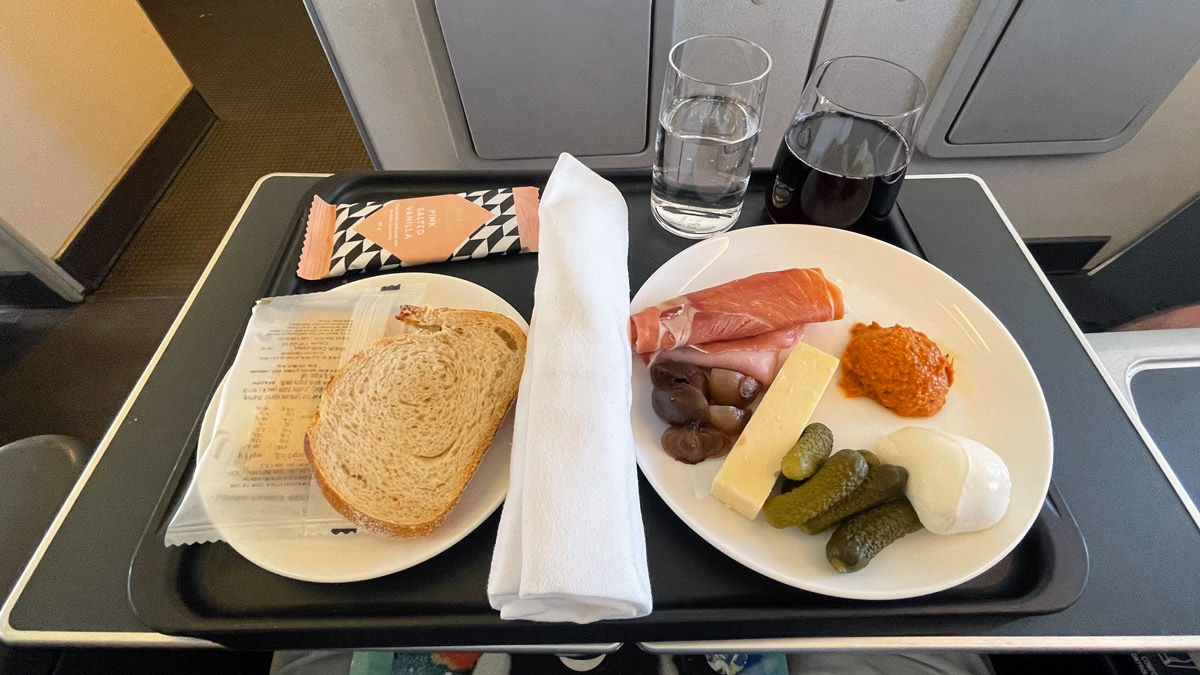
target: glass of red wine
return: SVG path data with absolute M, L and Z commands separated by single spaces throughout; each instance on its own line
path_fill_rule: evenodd
M 886 219 L 893 207 L 909 163 L 914 132 L 927 99 L 926 87 L 915 73 L 895 63 L 874 57 L 848 56 L 831 59 L 819 65 L 809 78 L 793 121 L 779 147 L 773 167 L 774 182 L 767 196 L 767 212 L 776 223 L 804 223 L 871 231 Z

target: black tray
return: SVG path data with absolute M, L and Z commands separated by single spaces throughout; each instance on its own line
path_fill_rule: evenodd
M 643 479 L 639 482 L 655 611 L 643 619 L 582 625 L 502 621 L 488 605 L 485 588 L 499 513 L 454 547 L 416 567 L 377 580 L 330 585 L 301 582 L 268 573 L 245 560 L 224 543 L 167 548 L 162 543 L 167 522 L 191 474 L 198 422 L 132 560 L 129 583 L 131 605 L 145 624 L 163 633 L 201 637 L 232 646 L 263 649 L 601 643 L 811 636 L 960 633 L 995 626 L 1016 616 L 1060 611 L 1075 602 L 1087 581 L 1088 559 L 1082 535 L 1053 483 L 1042 513 L 1025 539 L 1010 555 L 986 573 L 958 587 L 920 598 L 882 602 L 842 600 L 797 590 L 752 572 L 713 548 L 677 518 Z M 331 202 L 353 202 L 545 183 L 546 173 L 434 173 L 360 172 L 337 174 L 316 184 L 312 192 Z M 664 232 L 650 216 L 648 171 L 604 173 L 627 197 L 630 213 L 630 281 L 634 292 L 656 268 L 690 243 Z M 520 255 L 424 266 L 420 271 L 458 276 L 490 288 L 528 318 L 537 266 L 536 255 Z M 361 278 L 362 274 L 308 283 L 295 276 L 309 194 L 296 209 L 297 226 L 279 262 L 269 295 L 320 291 Z M 922 256 L 921 247 L 898 209 L 870 233 Z M 756 171 L 738 227 L 770 222 L 762 205 L 768 177 Z

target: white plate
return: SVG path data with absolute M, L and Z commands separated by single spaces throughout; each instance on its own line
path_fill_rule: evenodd
M 860 573 L 838 574 L 825 559 L 826 534 L 811 537 L 794 528 L 774 529 L 760 517 L 750 522 L 711 497 L 707 491 L 723 459 L 713 459 L 691 467 L 668 457 L 658 443 L 665 426 L 651 411 L 649 371 L 635 358 L 632 419 L 639 466 L 655 489 L 680 518 L 714 546 L 751 569 L 791 586 L 838 597 L 879 600 L 914 597 L 953 587 L 989 569 L 1019 543 L 1040 512 L 1050 481 L 1053 453 L 1050 420 L 1041 389 L 1025 356 L 999 320 L 963 286 L 930 264 L 890 244 L 838 229 L 796 225 L 771 225 L 744 229 L 698 243 L 672 258 L 650 277 L 631 302 L 633 312 L 688 291 L 698 290 L 755 273 L 797 267 L 818 267 L 845 292 L 846 317 L 840 321 L 808 325 L 803 341 L 839 358 L 849 339 L 849 328 L 857 322 L 906 325 L 926 333 L 955 358 L 955 380 L 943 410 L 931 418 L 901 418 L 868 398 L 847 399 L 833 378 L 811 420 L 826 423 L 834 433 L 835 448 L 873 448 L 879 437 L 906 425 L 928 426 L 976 439 L 990 447 L 1006 461 L 1013 483 L 1010 508 L 997 526 L 975 533 L 941 536 L 922 530 L 890 545 Z
M 439 528 L 429 535 L 412 539 L 399 539 L 366 532 L 353 534 L 279 539 L 255 538 L 236 531 L 221 532 L 222 538 L 249 561 L 274 573 L 305 581 L 331 583 L 357 581 L 379 577 L 409 568 L 450 548 L 486 520 L 504 500 L 507 493 L 513 422 L 511 410 L 495 435 L 489 450 L 466 487 L 460 500 Z M 424 273 L 396 273 L 362 279 L 341 286 L 331 292 L 377 288 L 405 283 L 426 283 L 425 303 L 431 306 L 486 310 L 508 316 L 527 332 L 528 325 L 521 315 L 499 296 L 476 284 L 454 277 Z M 202 423 L 199 447 L 206 447 L 212 436 L 216 406 L 211 404 Z M 212 399 L 220 401 L 222 383 Z

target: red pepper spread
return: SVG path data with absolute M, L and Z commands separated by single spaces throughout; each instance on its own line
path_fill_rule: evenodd
M 858 322 L 851 330 L 851 339 L 842 357 L 843 376 L 839 384 L 849 397 L 868 396 L 901 416 L 910 417 L 929 417 L 941 410 L 954 377 L 952 358 L 941 352 L 935 343 L 924 334 L 911 328 L 897 325 L 885 329 L 873 321 L 869 326 Z

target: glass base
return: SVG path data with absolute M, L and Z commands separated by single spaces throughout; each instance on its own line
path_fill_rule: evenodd
M 651 210 L 657 222 L 667 231 L 678 236 L 691 239 L 702 239 L 728 231 L 738 221 L 742 208 L 742 204 L 730 209 L 696 207 L 668 201 L 659 197 L 652 192 L 651 197 Z

